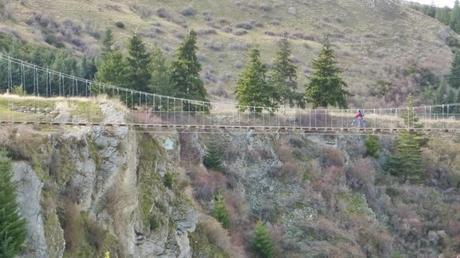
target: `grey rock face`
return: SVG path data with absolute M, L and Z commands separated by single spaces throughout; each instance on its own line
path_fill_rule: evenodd
M 17 197 L 21 215 L 26 219 L 27 225 L 27 252 L 21 257 L 27 257 L 44 258 L 49 256 L 48 253 L 43 220 L 40 203 L 42 189 L 44 184 L 39 179 L 31 167 L 24 162 L 18 162 L 13 164 L 13 180 L 17 185 Z
M 147 169 L 150 173 L 154 173 L 159 180 L 154 182 L 152 199 L 160 199 L 165 211 L 165 223 L 155 230 L 147 230 L 141 217 L 139 197 L 143 194 L 139 188 L 139 148 L 138 135 L 127 128 L 83 127 L 68 127 L 61 131 L 54 132 L 34 147 L 41 152 L 37 156 L 46 160 L 41 161 L 43 171 L 37 174 L 27 162 L 14 162 L 14 179 L 18 186 L 18 201 L 21 213 L 27 219 L 28 237 L 26 252 L 21 258 L 29 258 L 63 257 L 66 246 L 64 238 L 64 230 L 61 216 L 67 214 L 56 211 L 66 209 L 68 204 L 101 230 L 114 237 L 118 243 L 121 257 L 191 257 L 192 253 L 187 234 L 194 231 L 197 223 L 197 212 L 192 205 L 172 190 L 165 187 L 161 179 L 168 172 L 175 171 L 177 167 L 174 162 L 178 160 L 180 148 L 174 133 L 164 138 L 153 136 L 154 140 L 165 145 L 159 144 L 161 156 L 153 167 Z M 99 104 L 106 123 L 123 123 L 125 119 L 124 111 L 108 100 Z M 59 115 L 56 121 L 68 121 L 71 117 L 65 104 L 58 104 Z M 44 198 L 48 186 L 57 190 Z M 35 132 L 31 129 L 29 137 L 36 137 Z M 42 178 L 36 175 L 46 176 Z

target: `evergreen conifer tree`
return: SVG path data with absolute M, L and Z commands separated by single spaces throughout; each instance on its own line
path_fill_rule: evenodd
M 365 140 L 366 153 L 367 155 L 377 159 L 378 157 L 379 159 L 379 152 L 380 148 L 379 139 L 377 136 L 373 135 L 369 135 Z
M 400 177 L 403 182 L 409 181 L 414 182 L 419 182 L 423 179 L 422 176 L 423 171 L 422 162 L 422 158 L 420 144 L 420 138 L 418 134 L 407 132 L 401 132 L 399 135 L 394 152 L 390 157 L 386 165 L 387 171 L 392 175 Z
M 225 200 L 222 194 L 217 194 L 214 199 L 214 204 L 212 212 L 212 216 L 218 221 L 219 221 L 224 228 L 228 229 L 230 225 L 230 221 L 228 211 L 226 207 Z
M 81 69 L 80 76 L 86 79 L 90 80 L 94 79 L 94 77 L 97 71 L 97 67 L 94 58 L 88 58 L 85 56 L 84 56 L 80 65 L 80 71 Z
M 150 65 L 151 59 L 150 55 L 147 51 L 144 43 L 140 37 L 136 35 L 134 35 L 129 42 L 128 47 L 129 56 L 127 58 L 127 79 L 125 85 L 129 88 L 141 91 L 149 92 L 150 88 L 149 84 L 151 78 Z
M 248 62 L 238 81 L 236 89 L 236 95 L 239 105 L 240 111 L 244 112 L 250 106 L 255 108 L 250 108 L 249 112 L 262 112 L 263 107 L 269 108 L 269 111 L 273 111 L 277 109 L 276 98 L 276 92 L 272 85 L 267 82 L 266 74 L 267 70 L 265 66 L 260 59 L 260 53 L 258 49 L 255 48 L 250 51 Z
M 431 5 L 424 5 L 423 8 L 423 12 L 427 15 L 433 18 L 435 18 L 436 12 L 436 8 L 434 4 L 434 2 L 432 2 Z
M 107 54 L 111 53 L 113 50 L 113 43 L 114 45 L 113 38 L 113 34 L 111 29 L 107 29 L 104 34 L 103 39 L 102 56 L 104 56 Z
M 273 241 L 270 236 L 266 226 L 263 222 L 259 221 L 258 221 L 256 225 L 252 241 L 252 246 L 253 250 L 257 253 L 259 257 L 264 258 L 270 258 L 274 257 L 274 253 L 275 253 Z
M 455 32 L 460 33 L 460 5 L 459 0 L 456 0 L 451 14 L 450 21 L 450 26 Z
M 16 188 L 12 181 L 11 166 L 10 160 L 6 156 L 5 152 L 1 151 L 0 154 L 0 257 L 11 258 L 15 257 L 23 249 L 26 236 L 26 225 L 24 220 L 19 213 L 16 198 Z
M 449 8 L 447 7 L 443 7 L 445 8 L 437 8 L 436 11 L 436 16 L 435 14 L 436 19 L 440 21 L 442 23 L 446 25 L 449 25 L 450 21 L 450 12 L 451 12 Z
M 306 101 L 312 103 L 314 108 L 321 107 L 326 107 L 330 105 L 345 108 L 347 107 L 346 98 L 349 93 L 345 90 L 346 84 L 340 76 L 342 71 L 337 66 L 334 52 L 328 40 L 326 40 L 320 53 L 318 58 L 312 62 L 314 71 L 312 75 L 309 79 L 309 82 L 306 87 Z
M 207 101 L 207 93 L 203 82 L 200 77 L 201 65 L 196 54 L 197 48 L 196 44 L 197 42 L 197 34 L 192 30 L 178 49 L 175 58 L 170 67 L 171 81 L 170 79 L 173 96 L 180 98 L 185 98 L 203 101 Z M 184 106 L 184 110 L 190 107 Z
M 448 94 L 446 103 L 444 104 L 453 104 L 455 101 L 457 96 L 456 95 L 455 91 L 452 89 L 450 89 Z M 446 107 L 446 111 L 448 114 L 446 115 L 448 115 L 454 112 L 454 106 L 450 106 Z
M 97 71 L 95 77 L 97 81 L 117 85 L 124 85 L 126 78 L 126 67 L 124 59 L 122 54 L 118 51 L 114 51 L 104 56 L 98 66 Z
M 292 107 L 298 104 L 302 105 L 304 96 L 296 92 L 297 86 L 297 67 L 290 58 L 291 54 L 291 48 L 287 37 L 283 37 L 279 42 L 279 50 L 277 54 L 274 62 L 273 71 L 271 77 L 271 82 L 276 91 L 278 100 L 282 105 L 288 105 Z
M 454 60 L 451 66 L 451 69 L 449 77 L 449 84 L 451 87 L 456 89 L 460 88 L 460 52 L 458 51 L 456 51 L 455 55 Z
M 157 94 L 166 95 L 170 95 L 168 96 L 175 95 L 171 88 L 170 81 L 170 77 L 169 70 L 166 59 L 162 52 L 160 48 L 155 48 L 151 54 L 152 58 L 151 63 L 151 81 L 150 85 L 151 87 L 151 91 Z
M 435 95 L 436 100 L 435 100 L 437 104 L 446 104 L 446 99 L 447 88 L 447 84 L 446 80 L 442 80 L 436 92 L 436 97 Z
M 422 126 L 424 125 L 419 123 L 419 118 L 418 118 L 414 109 L 413 98 L 410 94 L 407 100 L 407 108 L 401 112 L 401 117 L 404 121 L 404 123 L 407 127 L 412 128 L 419 128 L 424 127 Z
M 209 169 L 213 169 L 219 171 L 223 170 L 223 167 L 221 158 L 222 154 L 217 144 L 213 141 L 207 145 L 206 152 L 203 161 L 204 166 Z

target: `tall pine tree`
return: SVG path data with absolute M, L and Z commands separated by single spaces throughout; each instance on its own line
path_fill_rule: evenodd
M 436 92 L 436 94 L 435 98 L 436 104 L 446 104 L 447 95 L 446 97 L 447 91 L 447 81 L 443 79 L 440 83 L 440 84 Z
M 212 216 L 218 221 L 219 221 L 224 228 L 229 228 L 230 224 L 230 220 L 227 208 L 226 207 L 225 200 L 222 194 L 221 195 L 220 193 L 215 196 L 214 200 L 214 204 L 212 212 Z
M 236 89 L 236 95 L 239 105 L 239 109 L 244 112 L 249 106 L 254 107 L 249 110 L 251 112 L 262 112 L 263 107 L 267 107 L 270 111 L 275 111 L 277 107 L 276 98 L 276 91 L 270 83 L 269 84 L 266 77 L 267 69 L 260 59 L 260 53 L 258 49 L 255 48 L 250 51 L 249 60 L 245 68 L 238 81 Z
M 291 54 L 291 48 L 287 37 L 283 37 L 279 42 L 279 50 L 276 56 L 273 67 L 273 71 L 271 77 L 271 83 L 275 88 L 279 102 L 283 105 L 288 105 L 292 107 L 300 104 L 302 107 L 304 96 L 296 92 L 297 88 L 297 67 L 290 58 Z
M 105 32 L 103 37 L 102 56 L 104 56 L 112 52 L 114 43 L 113 34 L 111 29 L 107 29 Z
M 259 221 L 258 221 L 256 225 L 252 241 L 252 246 L 253 250 L 257 253 L 259 257 L 264 258 L 270 258 L 274 257 L 275 250 L 274 247 L 273 241 L 270 236 L 266 226 L 263 222 Z
M 200 77 L 201 65 L 196 54 L 197 50 L 197 34 L 192 30 L 178 49 L 176 53 L 175 60 L 172 62 L 170 70 L 171 76 L 171 85 L 173 96 L 180 98 L 185 98 L 203 101 L 207 101 L 207 93 L 203 82 Z M 187 110 L 187 105 L 183 107 Z
M 449 85 L 453 88 L 457 89 L 460 88 L 460 52 L 458 51 L 456 51 L 454 59 L 451 66 L 451 69 L 449 77 Z
M 97 81 L 121 86 L 125 84 L 126 78 L 126 65 L 122 54 L 118 51 L 114 51 L 104 56 L 98 66 L 97 71 L 95 77 Z
M 413 128 L 422 128 L 424 124 L 419 123 L 419 119 L 414 109 L 414 105 L 413 96 L 409 95 L 407 99 L 407 107 L 406 109 L 401 111 L 401 117 L 403 120 L 406 127 Z
M 326 107 L 330 105 L 345 108 L 347 107 L 346 98 L 349 93 L 345 90 L 346 84 L 341 77 L 341 70 L 338 68 L 334 52 L 328 40 L 326 39 L 318 58 L 312 62 L 314 71 L 312 75 L 309 79 L 309 82 L 306 86 L 306 101 L 312 103 L 313 108 L 322 107 Z
M 147 92 L 151 90 L 149 85 L 151 77 L 150 66 L 151 59 L 150 55 L 147 51 L 145 45 L 142 40 L 138 35 L 134 35 L 129 42 L 128 47 L 129 56 L 127 58 L 127 79 L 125 83 L 126 87 L 133 89 Z
M 95 75 L 97 71 L 97 68 L 96 63 L 94 58 L 88 58 L 85 56 L 84 56 L 81 62 L 80 67 L 80 76 L 84 78 L 89 80 L 93 80 Z
M 160 48 L 155 48 L 152 53 L 151 64 L 151 80 L 150 84 L 151 88 L 151 91 L 157 94 L 166 95 L 174 95 L 174 94 L 171 88 L 170 81 L 170 75 L 168 66 L 167 61 L 163 53 Z
M 10 258 L 16 257 L 23 248 L 26 237 L 26 225 L 24 220 L 19 213 L 16 198 L 16 188 L 12 181 L 11 166 L 10 160 L 6 156 L 6 152 L 2 151 L 0 153 L 0 257 Z
M 455 91 L 452 89 L 450 89 L 448 94 L 447 99 L 445 104 L 451 104 L 455 103 L 457 97 Z M 445 115 L 447 115 L 453 112 L 454 111 L 454 107 L 452 106 L 448 106 L 450 107 L 446 107 L 446 112 L 448 112 L 449 113 Z
M 449 25 L 450 21 L 450 12 L 451 12 L 449 8 L 447 7 L 443 7 L 445 8 L 437 8 L 436 11 L 436 16 L 435 14 L 436 19 L 440 21 L 442 23 L 446 25 Z
M 222 158 L 222 153 L 216 141 L 211 141 L 206 147 L 206 152 L 203 161 L 204 166 L 209 169 L 213 169 L 217 171 L 222 171 L 223 169 Z
M 404 182 L 408 181 L 415 182 L 421 182 L 423 179 L 423 171 L 421 150 L 420 143 L 420 137 L 418 134 L 412 133 L 406 131 L 400 133 L 396 143 L 396 146 L 386 165 L 386 170 L 391 174 L 400 178 Z
M 459 0 L 456 0 L 451 14 L 450 21 L 450 26 L 455 32 L 460 33 L 460 5 Z

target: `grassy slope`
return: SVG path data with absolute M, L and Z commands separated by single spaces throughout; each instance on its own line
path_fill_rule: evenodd
M 65 43 L 68 47 L 91 54 L 97 53 L 99 42 L 87 32 L 102 32 L 108 27 L 114 28 L 118 46 L 123 45 L 134 31 L 144 36 L 150 46 L 157 44 L 171 55 L 184 34 L 191 28 L 199 31 L 213 29 L 216 33 L 200 36 L 200 55 L 203 65 L 203 74 L 209 89 L 221 88 L 231 95 L 245 57 L 246 51 L 240 47 L 257 45 L 264 50 L 263 54 L 266 62 L 270 62 L 275 54 L 277 37 L 267 35 L 267 32 L 278 34 L 288 32 L 291 36 L 297 33 L 303 35 L 303 39 L 293 38 L 294 56 L 298 62 L 301 85 L 310 71 L 311 61 L 319 51 L 319 42 L 325 33 L 329 35 L 337 50 L 340 64 L 353 93 L 359 95 L 365 95 L 378 78 L 392 82 L 395 88 L 408 88 L 402 91 L 402 96 L 415 87 L 410 79 L 404 78 L 404 70 L 410 68 L 428 68 L 438 75 L 447 73 L 453 56 L 442 35 L 449 32 L 446 28 L 435 20 L 404 7 L 387 4 L 385 0 L 377 1 L 377 6 L 370 5 L 368 0 L 312 1 L 280 0 L 260 1 L 250 0 L 246 1 L 228 0 L 219 1 L 209 0 L 120 0 L 116 1 L 104 0 L 23 0 L 21 1 L 10 1 L 5 10 L 12 14 L 14 20 L 4 20 L 0 25 L 0 29 L 18 32 L 23 39 L 43 42 L 43 37 L 38 24 L 27 25 L 25 21 L 39 14 L 62 25 L 67 20 L 80 27 L 82 32 L 73 36 L 82 40 L 85 44 L 85 48 L 79 48 L 70 42 Z M 234 35 L 238 23 L 259 24 L 240 36 Z M 369 103 L 374 106 L 383 102 L 380 98 L 370 99 L 357 96 L 354 100 L 356 104 Z M 192 7 L 197 13 L 193 16 L 184 16 L 179 13 L 187 7 Z M 113 25 L 118 21 L 124 22 L 126 29 L 120 29 Z M 158 8 L 164 8 L 167 17 L 159 17 Z M 209 45 L 218 46 L 218 51 L 210 49 Z

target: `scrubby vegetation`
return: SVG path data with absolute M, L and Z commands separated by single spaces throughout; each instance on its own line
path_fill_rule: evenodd
M 221 239 L 223 233 L 216 228 L 213 224 L 208 222 L 209 223 L 199 223 L 196 228 L 195 232 L 191 233 L 190 238 L 191 244 L 193 251 L 193 258 L 230 258 L 228 251 L 230 243 L 225 243 L 225 240 Z
M 220 143 L 223 147 L 222 157 L 226 164 L 226 174 L 214 173 L 197 168 L 191 170 L 191 183 L 199 203 L 209 214 L 213 214 L 216 206 L 215 192 L 223 196 L 230 221 L 227 232 L 234 241 L 243 241 L 245 250 L 254 256 L 271 257 L 266 253 L 260 253 L 254 249 L 254 234 L 244 233 L 246 228 L 256 228 L 255 220 L 261 218 L 267 223 L 258 223 L 265 225 L 260 242 L 268 245 L 262 250 L 273 250 L 272 257 L 309 257 L 333 255 L 337 256 L 364 257 L 368 255 L 379 257 L 405 256 L 409 257 L 427 254 L 455 254 L 459 249 L 454 242 L 459 233 L 448 225 L 457 225 L 446 217 L 448 213 L 455 213 L 459 205 L 450 206 L 449 200 L 458 194 L 457 156 L 455 150 L 457 141 L 446 144 L 449 139 L 438 139 L 407 132 L 396 137 L 388 136 L 352 136 L 338 139 L 338 147 L 327 146 L 327 138 L 321 138 L 321 145 L 315 137 L 290 135 L 281 137 L 257 136 L 246 142 L 249 146 L 240 147 L 245 137 L 223 135 Z M 184 141 L 183 146 L 193 153 L 193 148 Z M 200 157 L 191 158 L 187 155 L 187 160 L 192 163 Z M 230 138 L 233 143 L 226 143 Z M 227 235 L 225 230 L 221 235 Z

